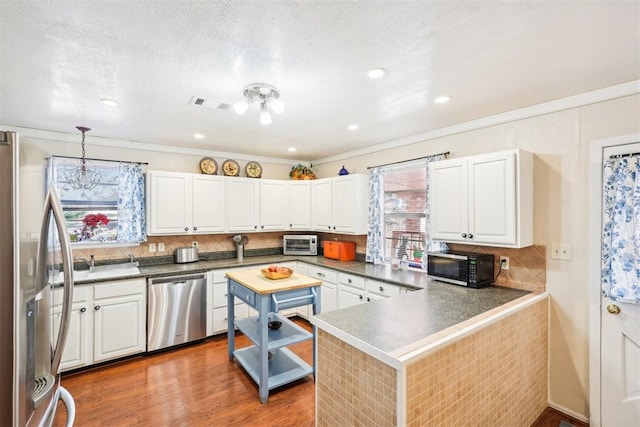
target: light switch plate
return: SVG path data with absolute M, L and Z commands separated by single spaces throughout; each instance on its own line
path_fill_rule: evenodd
M 561 260 L 571 260 L 571 245 L 564 243 L 552 243 L 551 246 L 551 258 Z
M 158 244 L 158 252 L 164 252 L 165 250 L 165 244 L 161 242 L 159 243 Z
M 148 248 L 149 252 L 151 253 L 155 253 L 157 249 L 156 248 L 156 243 L 149 243 Z

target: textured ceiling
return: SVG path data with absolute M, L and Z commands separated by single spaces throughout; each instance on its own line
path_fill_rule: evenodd
M 0 124 L 74 134 L 76 124 L 92 127 L 91 136 L 282 158 L 317 159 L 544 102 L 635 80 L 640 77 L 640 1 L 145 1 L 0 1 Z M 243 117 L 230 110 L 213 110 L 188 104 L 192 96 L 231 103 L 241 98 L 243 86 L 257 81 L 277 86 L 287 109 L 268 126 L 261 125 L 255 104 Z M 366 70 L 380 66 L 390 71 L 386 77 L 375 81 L 366 77 Z M 119 107 L 107 107 L 98 102 L 102 97 L 118 100 Z M 450 104 L 434 105 L 433 98 L 442 95 L 451 96 Z M 358 123 L 360 130 L 348 131 L 350 123 Z M 196 132 L 206 135 L 202 140 L 192 138 Z M 286 152 L 291 145 L 297 147 L 297 153 Z

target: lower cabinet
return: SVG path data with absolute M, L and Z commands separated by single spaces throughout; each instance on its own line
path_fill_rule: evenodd
M 322 280 L 321 291 L 321 313 L 331 311 L 338 308 L 338 296 L 337 275 L 336 271 L 330 269 L 314 266 L 308 266 L 308 276 Z
M 135 279 L 76 286 L 74 292 L 69 330 L 61 364 L 61 370 L 65 371 L 121 357 L 144 352 L 146 348 L 146 279 Z M 54 331 L 58 330 L 61 317 L 61 290 L 55 290 L 54 295 Z
M 228 327 L 227 316 L 227 307 L 228 301 L 226 272 L 241 270 L 241 268 L 236 269 L 225 269 L 210 271 L 207 283 L 207 336 L 216 334 L 226 332 Z M 235 319 L 237 320 L 248 317 L 249 313 L 249 307 L 237 299 L 235 299 Z

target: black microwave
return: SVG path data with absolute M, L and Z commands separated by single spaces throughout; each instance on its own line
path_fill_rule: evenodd
M 441 281 L 473 288 L 478 288 L 489 285 L 494 281 L 494 258 L 492 254 L 471 253 L 452 251 L 446 251 L 442 252 L 429 252 L 427 255 L 427 273 L 430 278 Z

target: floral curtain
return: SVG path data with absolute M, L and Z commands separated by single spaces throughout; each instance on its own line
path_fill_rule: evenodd
M 426 187 L 427 199 L 425 216 L 426 216 L 425 245 L 426 252 L 439 251 L 443 251 L 449 248 L 446 243 L 433 241 L 430 237 L 429 233 L 430 225 L 430 208 L 431 204 L 429 194 L 430 196 L 430 179 L 429 168 L 428 166 L 430 162 L 443 160 L 446 159 L 446 154 L 437 154 L 426 158 L 425 166 L 426 168 Z M 425 262 L 426 264 L 426 257 Z
M 366 258 L 366 262 L 371 262 L 375 264 L 384 264 L 385 260 L 384 247 L 384 220 L 383 203 L 384 199 L 382 179 L 383 180 L 382 172 L 380 167 L 371 168 L 369 183 L 369 204 L 368 217 L 369 227 L 367 235 Z
M 603 213 L 601 277 L 603 295 L 615 301 L 634 304 L 640 304 L 640 175 L 640 157 L 611 158 L 604 163 L 603 184 Z
M 146 241 L 145 193 L 145 178 L 143 169 L 140 164 L 130 163 L 120 163 L 118 205 L 118 241 L 132 243 Z

